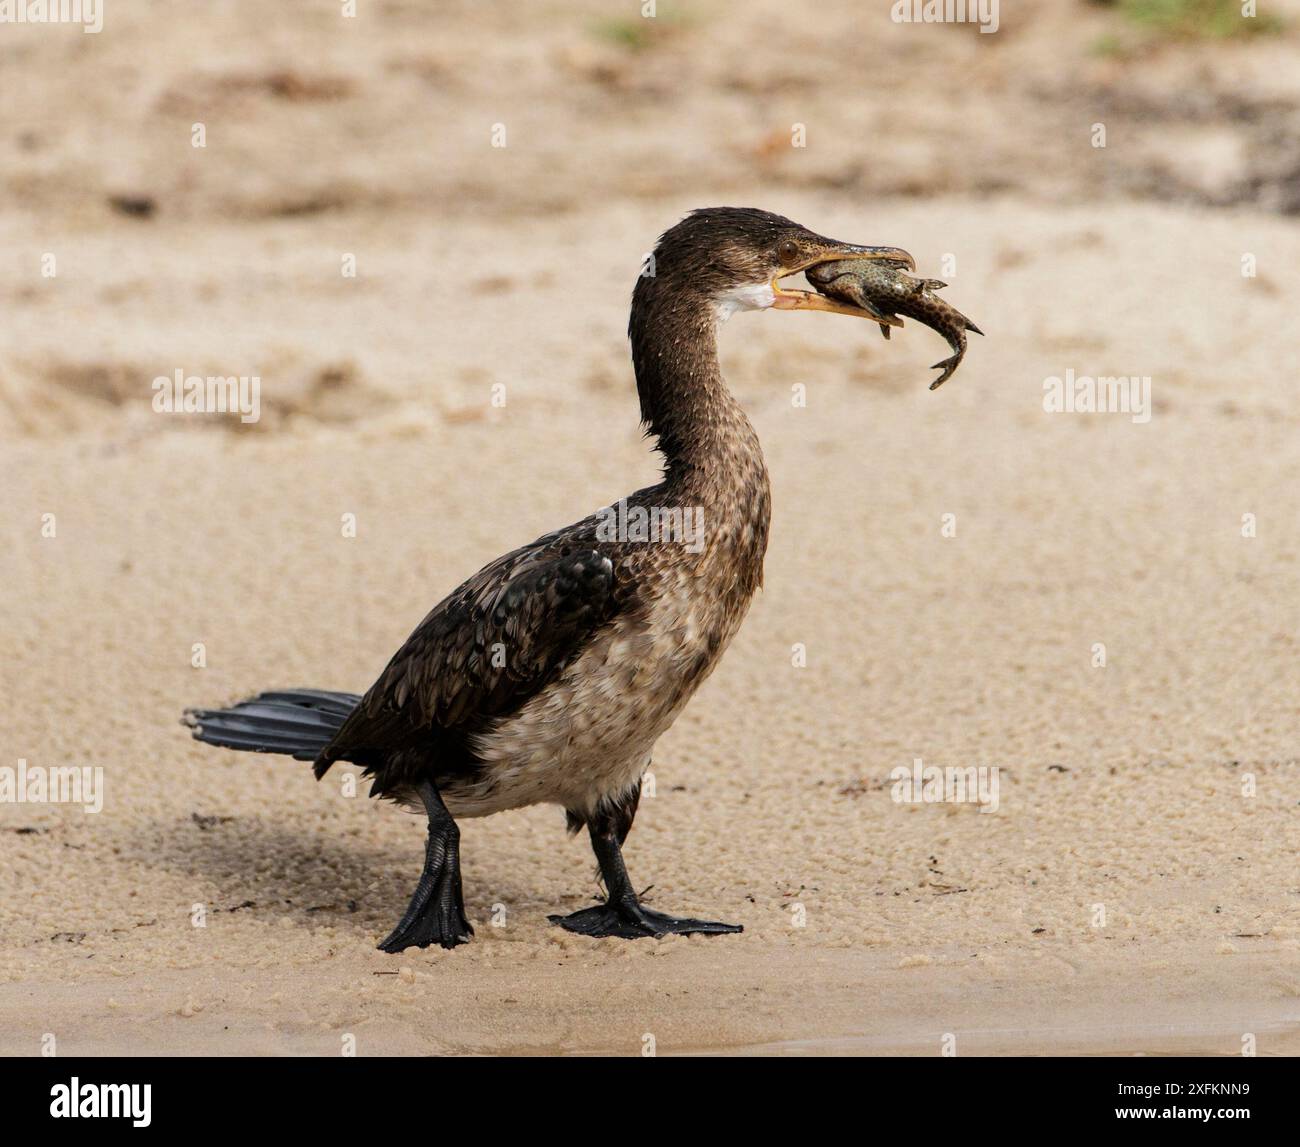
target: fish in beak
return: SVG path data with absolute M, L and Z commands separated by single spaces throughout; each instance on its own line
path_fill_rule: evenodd
M 935 330 L 945 338 L 955 353 L 932 366 L 942 372 L 929 386 L 934 390 L 954 373 L 964 356 L 967 346 L 966 332 L 983 333 L 972 321 L 935 294 L 947 284 L 937 279 L 917 279 L 905 274 L 903 263 L 896 261 L 880 261 L 868 264 L 861 261 L 822 261 L 808 269 L 808 281 L 832 301 L 880 314 L 880 329 L 885 338 L 889 337 L 891 326 L 902 326 L 899 314 L 911 317 Z
M 814 310 L 866 318 L 886 326 L 903 326 L 901 320 L 880 310 L 869 298 L 827 295 L 819 290 L 815 292 L 781 287 L 779 280 L 803 272 L 816 287 L 811 272 L 818 267 L 856 262 L 868 262 L 915 270 L 915 261 L 907 251 L 894 247 L 828 243 L 812 259 L 784 270 L 771 281 L 774 297 L 773 308 L 785 310 Z

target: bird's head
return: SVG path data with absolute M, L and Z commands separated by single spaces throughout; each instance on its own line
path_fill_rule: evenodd
M 879 320 L 863 308 L 814 292 L 782 287 L 779 282 L 821 263 L 858 259 L 888 260 L 915 269 L 913 258 L 900 248 L 850 244 L 822 237 L 784 217 L 754 208 L 719 207 L 696 210 L 661 236 L 634 293 L 634 317 L 639 304 L 712 309 L 721 321 L 740 309 L 819 310 Z

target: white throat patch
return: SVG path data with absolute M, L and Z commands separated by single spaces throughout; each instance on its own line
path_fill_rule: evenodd
M 771 307 L 775 301 L 775 295 L 769 282 L 757 284 L 747 284 L 734 288 L 717 299 L 715 307 L 719 323 L 724 322 L 738 310 L 759 310 Z

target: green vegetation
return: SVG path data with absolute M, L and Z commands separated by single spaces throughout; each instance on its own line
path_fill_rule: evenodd
M 1242 15 L 1242 0 L 1119 0 L 1117 7 L 1132 22 L 1162 36 L 1185 38 L 1234 38 L 1277 32 L 1282 24 L 1276 15 L 1262 13 L 1249 17 Z
M 1091 45 L 1092 54 L 1102 57 L 1122 57 L 1128 54 L 1128 47 L 1122 37 L 1116 34 L 1108 33 L 1097 38 Z
M 605 20 L 593 25 L 590 32 L 597 38 L 614 43 L 632 52 L 641 52 L 659 45 L 691 24 L 691 19 L 684 12 L 661 2 L 657 4 L 657 15 L 651 18 L 644 17 L 639 14 Z

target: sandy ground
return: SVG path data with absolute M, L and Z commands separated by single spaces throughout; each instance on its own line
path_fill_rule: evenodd
M 1116 167 L 1160 169 L 1152 151 L 1065 149 L 1057 166 L 1033 158 L 1074 114 L 1066 94 L 1030 99 L 1050 23 L 928 42 L 861 30 L 857 4 L 827 4 L 824 26 L 778 25 L 781 5 L 736 5 L 733 19 L 695 17 L 635 50 L 592 30 L 604 10 L 542 6 L 518 24 L 452 4 L 442 24 L 394 2 L 376 27 L 339 28 L 303 7 L 261 23 L 246 4 L 225 4 L 188 26 L 142 4 L 97 38 L 24 28 L 16 63 L 31 82 L 6 113 L 0 338 L 3 766 L 102 766 L 104 810 L 0 802 L 0 1053 L 30 1056 L 53 1033 L 61 1054 L 338 1054 L 350 1035 L 360 1054 L 458 1052 L 674 1052 L 938 1054 L 946 1032 L 962 1054 L 1239 1052 L 1249 1032 L 1263 1055 L 1300 1053 L 1300 753 L 1297 749 L 1300 441 L 1289 389 L 1300 233 L 1259 178 L 1252 197 L 1135 187 Z M 373 950 L 404 906 L 420 864 L 422 826 L 286 759 L 228 754 L 190 742 L 178 712 L 280 684 L 363 690 L 425 609 L 490 557 L 652 480 L 622 333 L 640 254 L 681 212 L 709 201 L 751 201 L 842 239 L 906 246 L 929 275 L 955 254 L 948 295 L 987 331 L 943 390 L 925 390 L 942 340 L 912 323 L 887 344 L 867 325 L 832 315 L 740 315 L 723 332 L 723 365 L 767 450 L 776 506 L 765 589 L 726 659 L 660 746 L 627 861 L 656 906 L 744 922 L 742 937 L 592 942 L 545 924 L 597 895 L 590 852 L 544 807 L 464 824 L 465 890 L 476 941 L 451 953 Z M 261 375 L 264 412 L 257 426 L 153 413 L 150 380 L 175 371 Z M 1153 417 L 1045 413 L 1043 379 L 1065 373 L 1151 376 Z M 999 768 L 1000 808 L 895 803 L 888 775 L 913 762 Z M 893 44 L 942 97 L 968 55 L 991 103 L 969 116 L 967 144 L 936 111 L 870 81 Z M 69 98 L 63 119 L 41 118 L 73 71 L 42 66 L 63 53 L 113 85 L 97 111 Z M 763 150 L 795 118 L 831 135 L 807 160 Z M 1218 50 L 1219 81 L 1231 83 L 1242 52 L 1294 50 L 1285 38 Z M 1189 73 L 1192 47 L 1151 57 L 1153 68 Z M 108 205 L 124 193 L 156 200 L 145 218 Z M 516 132 L 504 152 L 483 143 L 497 119 Z M 190 120 L 208 119 L 207 153 L 188 147 Z M 1021 99 L 1018 136 L 995 110 Z

